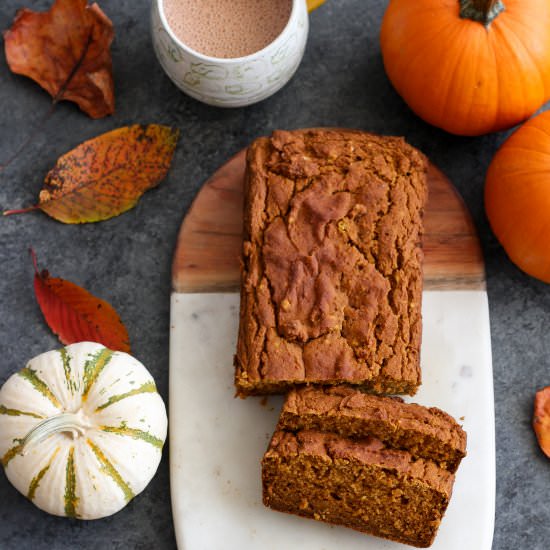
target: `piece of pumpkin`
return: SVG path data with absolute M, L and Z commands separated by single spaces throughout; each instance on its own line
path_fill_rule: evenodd
M 312 12 L 323 4 L 324 4 L 325 0 L 307 0 L 307 7 L 309 12 Z
M 148 371 L 139 361 L 124 352 L 114 352 L 97 343 L 82 342 L 36 356 L 23 369 L 9 378 L 0 391 L 0 457 L 9 481 L 37 506 L 48 513 L 82 519 L 97 519 L 116 513 L 145 488 L 157 470 L 167 430 L 167 419 L 165 406 Z
M 381 46 L 386 73 L 397 91 L 416 114 L 431 124 L 454 134 L 475 136 L 512 127 L 532 115 L 550 96 L 550 2 L 545 0 L 391 0 L 384 16 L 381 32 Z
M 547 111 L 528 121 L 505 142 L 492 160 L 486 177 L 485 198 L 485 208 L 491 227 L 510 258 L 518 267 L 530 275 L 550 284 L 550 112 Z
M 550 457 L 550 386 L 547 386 L 536 393 L 534 405 L 533 426 L 540 448 L 549 459 Z

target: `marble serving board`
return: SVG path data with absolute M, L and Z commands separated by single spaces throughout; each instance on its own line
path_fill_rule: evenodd
M 274 428 L 282 402 L 281 397 L 234 399 L 232 358 L 235 350 L 240 298 L 236 293 L 176 294 L 172 298 L 170 390 L 170 453 L 172 504 L 179 550 L 250 549 L 273 550 L 373 550 L 407 548 L 402 545 L 375 538 L 347 529 L 271 511 L 262 505 L 260 462 Z M 482 291 L 426 291 L 423 298 L 423 323 L 422 368 L 424 383 L 413 401 L 444 409 L 460 421 L 468 435 L 468 454 L 458 470 L 452 499 L 433 546 L 434 550 L 490 550 L 493 533 L 495 479 L 494 436 L 490 335 L 486 292 Z
M 245 160 L 243 151 L 220 168 L 201 189 L 182 225 L 173 263 L 170 352 L 170 458 L 172 507 L 179 550 L 355 550 L 396 550 L 405 546 L 341 528 L 272 511 L 262 505 L 260 461 L 275 426 L 282 401 L 280 397 L 238 399 L 234 397 L 233 364 L 239 317 L 239 258 L 242 222 L 242 186 Z M 425 217 L 422 369 L 423 383 L 413 401 L 446 410 L 462 423 L 468 435 L 467 455 L 457 474 L 453 497 L 432 548 L 439 550 L 490 550 L 493 538 L 495 487 L 494 411 L 489 316 L 481 251 L 470 216 L 448 179 L 432 166 L 428 175 L 430 197 Z

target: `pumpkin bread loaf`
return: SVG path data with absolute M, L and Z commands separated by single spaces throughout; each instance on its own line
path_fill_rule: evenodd
M 343 396 L 342 389 L 322 389 L 308 388 L 291 392 L 283 409 L 279 423 L 262 461 L 263 499 L 265 505 L 276 510 L 348 527 L 377 536 L 419 547 L 431 546 L 451 496 L 455 469 L 464 453 L 466 435 L 451 417 L 440 411 L 376 396 L 365 396 L 353 389 Z M 419 424 L 432 422 L 436 428 L 430 436 Z M 450 447 L 455 449 L 447 461 L 442 458 Z M 369 434 L 370 425 L 377 437 Z
M 379 393 L 399 393 L 414 394 L 421 381 L 419 359 L 421 332 L 422 252 L 419 245 L 422 231 L 422 216 L 427 196 L 425 157 L 401 138 L 381 137 L 357 131 L 312 130 L 291 132 L 277 131 L 271 137 L 257 139 L 248 150 L 245 190 L 244 231 L 240 321 L 237 349 L 235 381 L 238 395 L 283 393 L 298 385 L 313 383 L 331 385 L 348 383 Z

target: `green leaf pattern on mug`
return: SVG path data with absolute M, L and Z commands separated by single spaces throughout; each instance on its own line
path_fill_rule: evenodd
M 236 66 L 232 69 L 231 73 L 231 77 L 234 79 L 239 80 L 252 78 L 256 78 L 256 74 L 260 75 L 266 71 L 267 65 L 265 59 L 259 59 L 250 61 L 245 64 Z
M 226 80 L 228 76 L 228 72 L 227 68 L 213 64 L 197 63 L 191 63 L 191 72 L 204 78 L 208 80 Z
M 174 63 L 178 63 L 184 60 L 183 54 L 179 47 L 175 44 L 167 32 L 162 26 L 158 28 L 159 37 L 164 51 L 167 55 Z
M 271 57 L 271 61 L 272 65 L 277 65 L 282 63 L 288 59 L 288 58 L 295 49 L 297 38 L 296 33 L 293 33 L 285 42 Z
M 230 84 L 225 85 L 225 91 L 231 95 L 244 96 L 250 95 L 255 93 L 262 89 L 262 84 L 259 82 L 250 83 Z
M 186 72 L 182 80 L 183 83 L 190 87 L 195 88 L 199 87 L 201 83 L 201 76 L 192 72 Z

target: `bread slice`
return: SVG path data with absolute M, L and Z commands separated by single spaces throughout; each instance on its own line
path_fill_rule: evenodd
M 430 459 L 431 449 L 437 449 L 437 436 L 432 434 L 425 449 L 420 445 L 421 435 L 419 410 L 424 409 L 424 418 L 442 419 L 435 409 L 426 409 L 418 405 L 409 405 L 387 398 L 363 395 L 356 389 L 342 399 L 336 388 L 331 390 L 315 389 L 298 390 L 289 395 L 276 430 L 262 461 L 263 500 L 265 505 L 276 510 L 352 528 L 370 534 L 418 547 L 427 547 L 432 544 L 451 497 L 455 474 L 445 466 L 453 461 L 441 460 L 442 452 L 436 452 L 435 460 Z M 456 436 L 465 443 L 465 434 L 452 418 L 445 415 L 444 419 Z M 390 436 L 391 426 L 396 426 L 400 435 Z M 380 438 L 368 434 L 369 424 Z M 412 445 L 405 435 L 410 431 Z M 376 410 L 374 401 L 380 401 Z M 368 423 L 377 416 L 377 422 Z M 405 425 L 412 419 L 411 427 Z M 406 421 L 401 422 L 401 413 Z M 400 447 L 393 446 L 396 440 Z
M 414 394 L 421 381 L 419 360 L 421 333 L 422 253 L 420 247 L 423 210 L 427 199 L 426 162 L 424 156 L 400 138 L 381 137 L 358 131 L 313 130 L 290 132 L 278 131 L 270 138 L 257 139 L 248 150 L 245 190 L 244 231 L 240 324 L 235 364 L 235 382 L 238 395 L 282 393 L 302 384 L 313 383 L 331 385 L 346 383 L 366 388 L 375 393 Z
M 317 430 L 330 432 L 354 439 L 373 437 L 378 439 L 388 446 L 395 449 L 407 450 L 414 456 L 433 461 L 441 467 L 454 473 L 466 453 L 466 433 L 450 415 L 435 407 L 429 408 L 416 404 L 407 404 L 397 397 L 382 397 L 366 394 L 349 387 L 307 387 L 289 393 L 281 413 L 278 429 L 296 432 L 302 430 Z

